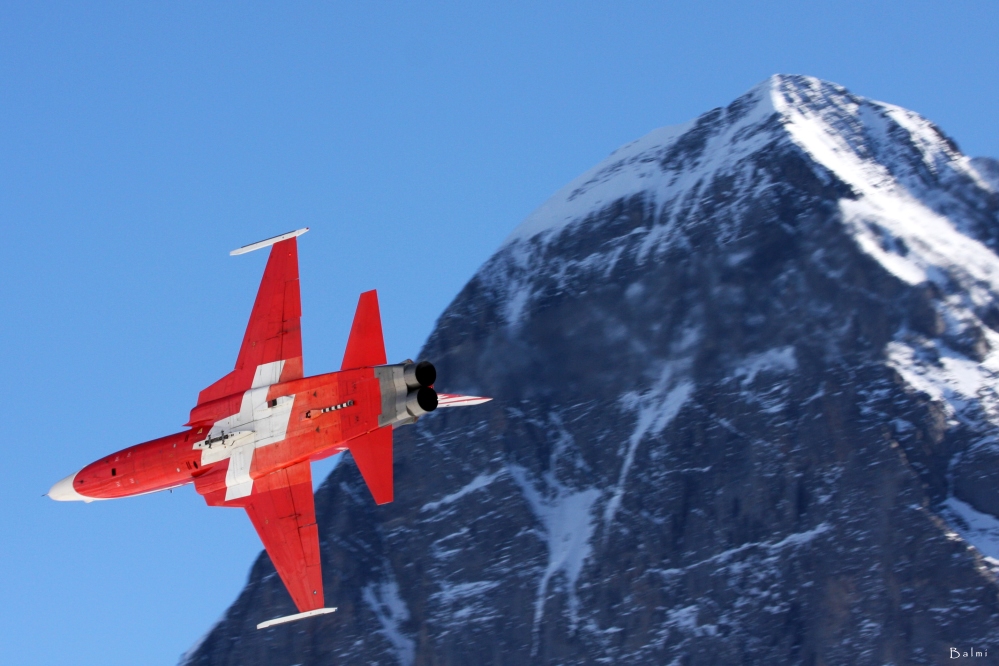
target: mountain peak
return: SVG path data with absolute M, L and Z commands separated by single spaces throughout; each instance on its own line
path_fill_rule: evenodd
M 774 74 L 725 107 L 715 108 L 684 124 L 659 128 L 618 150 L 560 190 L 522 222 L 507 239 L 506 244 L 535 238 L 544 243 L 599 209 L 640 194 L 649 206 L 663 207 L 685 198 L 694 199 L 720 179 L 745 191 L 767 185 L 752 171 L 752 163 L 765 153 L 780 150 L 796 150 L 823 181 L 835 180 L 855 196 L 905 192 L 919 200 L 944 181 L 967 181 L 988 188 L 988 180 L 960 152 L 955 142 L 922 116 L 906 109 L 855 95 L 842 86 L 813 77 L 798 75 Z
M 813 76 L 793 74 L 775 74 L 755 87 L 766 91 L 773 95 L 786 97 L 795 95 L 812 99 L 849 98 L 858 99 L 844 87 L 834 82 L 826 81 Z M 780 108 L 775 105 L 775 109 Z

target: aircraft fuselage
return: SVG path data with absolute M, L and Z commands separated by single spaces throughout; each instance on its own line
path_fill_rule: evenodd
M 254 386 L 241 394 L 227 396 L 196 407 L 191 414 L 190 429 L 126 448 L 94 462 L 61 482 L 64 498 L 86 501 L 120 498 L 163 490 L 194 482 L 199 492 L 209 498 L 230 500 L 250 494 L 254 480 L 299 462 L 319 460 L 347 449 L 347 441 L 378 428 L 381 411 L 381 387 L 372 367 L 324 374 L 295 380 Z

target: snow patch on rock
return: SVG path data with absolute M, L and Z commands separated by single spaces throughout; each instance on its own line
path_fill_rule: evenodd
M 362 597 L 367 604 L 375 614 L 381 627 L 380 632 L 391 645 L 401 666 L 412 666 L 415 660 L 415 641 L 406 635 L 401 628 L 402 624 L 410 618 L 409 610 L 399 594 L 399 587 L 396 579 L 392 578 L 384 582 L 368 584 L 362 591 Z
M 576 584 L 586 560 L 591 552 L 590 542 L 595 526 L 592 517 L 592 509 L 601 492 L 594 488 L 574 492 L 557 484 L 554 495 L 546 496 L 530 482 L 524 470 L 518 467 L 511 467 L 511 474 L 520 487 L 533 513 L 543 526 L 542 537 L 548 550 L 548 561 L 538 586 L 534 617 L 534 631 L 536 635 L 544 614 L 544 608 L 550 582 L 557 573 L 565 575 L 566 587 L 569 597 L 570 622 L 574 627 L 578 621 L 579 602 L 576 593 Z
M 980 552 L 994 572 L 999 572 L 999 518 L 977 510 L 970 505 L 954 497 L 950 497 L 945 501 L 943 513 L 950 523 L 965 541 L 971 544 Z
M 735 377 L 740 379 L 742 386 L 749 386 L 754 382 L 758 374 L 768 371 L 783 372 L 792 372 L 797 369 L 797 362 L 794 348 L 790 346 L 784 346 L 749 356 L 737 367 L 734 373 Z
M 443 506 L 454 502 L 471 493 L 486 487 L 506 473 L 507 469 L 502 469 L 490 474 L 480 474 L 467 484 L 457 491 L 446 496 L 439 500 L 424 504 L 420 511 L 435 511 Z
M 444 584 L 439 592 L 430 595 L 429 600 L 440 604 L 446 610 L 447 624 L 466 626 L 471 623 L 479 623 L 488 622 L 496 618 L 496 609 L 482 602 L 482 596 L 500 585 L 500 581 L 475 581 L 466 583 L 450 584 Z
M 620 506 L 626 487 L 628 475 L 633 464 L 637 447 L 646 435 L 658 436 L 675 417 L 694 391 L 694 383 L 688 379 L 675 376 L 676 368 L 672 365 L 666 365 L 663 370 L 658 381 L 653 387 L 641 394 L 630 392 L 621 397 L 621 404 L 626 410 L 637 412 L 636 426 L 628 440 L 617 483 L 604 510 L 603 520 L 605 531 L 611 524 Z

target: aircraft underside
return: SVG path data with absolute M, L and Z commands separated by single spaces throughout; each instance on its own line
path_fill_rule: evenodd
M 340 371 L 303 378 L 297 250 L 297 238 L 305 229 L 241 248 L 234 255 L 262 247 L 272 247 L 234 370 L 201 392 L 184 431 L 130 447 L 102 458 L 54 485 L 48 495 L 56 500 L 89 502 L 145 494 L 192 483 L 209 505 L 245 508 L 300 614 L 260 624 L 260 628 L 333 610 L 325 609 L 310 462 L 349 449 L 377 504 L 391 502 L 394 496 L 392 465 L 392 429 L 410 423 L 439 407 L 484 403 L 488 398 L 435 393 L 436 370 L 428 362 L 387 365 L 376 292 L 365 292 L 360 298 Z

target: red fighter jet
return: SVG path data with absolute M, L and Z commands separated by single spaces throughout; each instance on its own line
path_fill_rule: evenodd
M 360 296 L 340 371 L 304 378 L 300 324 L 301 311 L 296 237 L 306 232 L 305 228 L 240 248 L 233 255 L 272 246 L 234 370 L 204 390 L 190 413 L 187 430 L 112 453 L 55 484 L 48 494 L 53 500 L 86 502 L 126 497 L 164 490 L 192 483 L 210 506 L 244 507 L 300 613 L 261 623 L 257 629 L 335 610 L 325 607 L 310 463 L 349 449 L 377 505 L 393 501 L 393 428 L 405 425 L 438 408 L 480 404 L 490 398 L 435 393 L 436 370 L 430 362 L 387 364 L 376 291 L 368 291 Z

